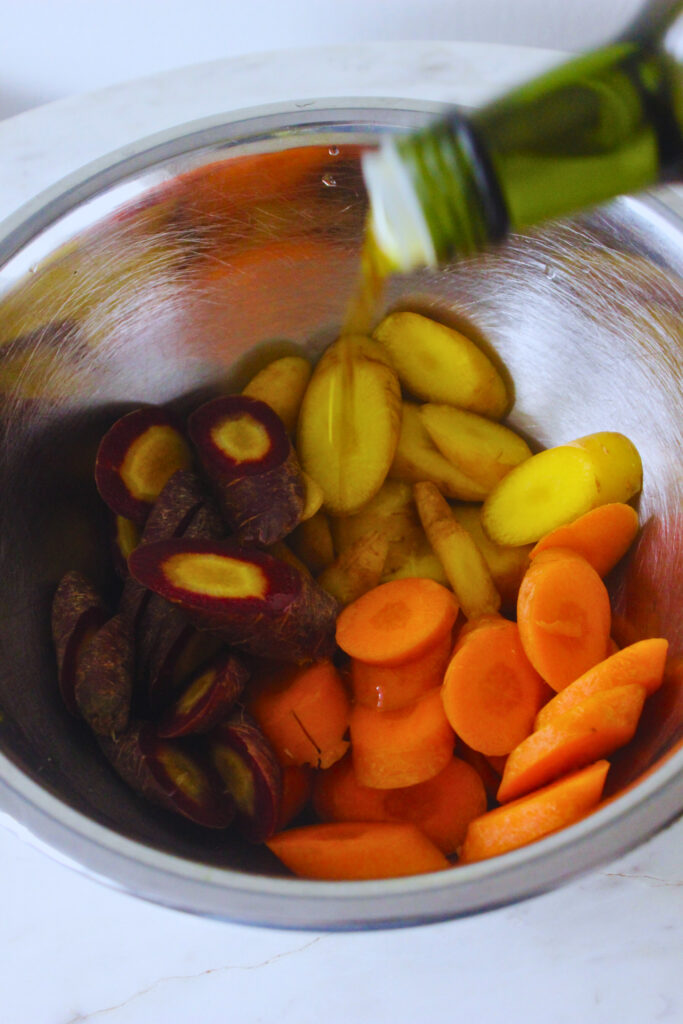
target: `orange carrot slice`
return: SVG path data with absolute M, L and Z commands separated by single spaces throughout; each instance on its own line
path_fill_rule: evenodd
M 439 774 L 418 785 L 386 791 L 385 810 L 388 818 L 413 822 L 447 855 L 453 854 L 463 841 L 469 822 L 486 812 L 487 798 L 484 784 L 474 768 L 459 758 L 452 758 Z
M 526 845 L 575 822 L 594 809 L 600 800 L 609 766 L 609 761 L 600 760 L 537 791 L 491 811 L 469 823 L 459 860 L 460 865 L 493 857 Z
M 683 740 L 683 655 L 670 660 L 665 669 L 663 683 L 652 697 L 648 698 L 639 722 L 637 734 L 632 742 L 614 756 L 607 786 L 610 795 L 619 793 L 626 786 L 640 780 L 653 766 L 672 755 Z
M 308 764 L 317 767 L 327 767 L 343 756 L 349 744 L 343 738 L 348 726 L 350 709 L 348 696 L 340 675 L 329 661 L 323 661 L 307 667 L 283 672 L 257 681 L 247 701 L 247 709 L 262 729 L 282 764 Z
M 302 812 L 312 795 L 313 781 L 313 774 L 311 768 L 306 765 L 299 766 L 290 764 L 282 767 L 282 790 L 277 827 L 279 831 L 288 825 Z
M 380 789 L 388 789 L 414 785 L 438 774 L 451 759 L 455 739 L 443 709 L 439 689 L 430 692 L 410 706 L 392 711 L 380 711 L 357 705 L 353 707 L 350 719 L 350 731 L 354 769 L 358 782 L 362 785 Z
M 458 736 L 456 744 L 456 756 L 473 767 L 482 780 L 489 804 L 495 803 L 502 774 L 502 766 L 499 771 L 492 760 L 479 752 L 474 750 Z M 504 764 L 505 758 L 501 758 L 499 763 Z
M 441 692 L 445 713 L 455 733 L 471 748 L 487 755 L 506 755 L 532 731 L 535 717 L 544 699 L 545 685 L 525 654 L 516 623 L 501 621 L 482 626 L 466 635 L 456 646 L 446 672 Z
M 452 648 L 450 630 L 430 649 L 419 657 L 398 665 L 375 665 L 353 659 L 351 665 L 351 685 L 356 702 L 365 706 L 385 710 L 391 710 L 406 706 L 418 699 L 431 689 L 441 685 Z
M 611 612 L 608 593 L 598 574 L 584 558 L 567 548 L 550 548 L 536 555 L 522 581 L 518 597 L 517 618 L 522 645 L 530 662 L 552 688 L 559 691 L 606 656 L 610 635 Z
M 639 524 L 637 512 L 629 505 L 617 501 L 593 509 L 579 517 L 571 523 L 561 526 L 542 537 L 528 555 L 532 560 L 542 551 L 552 547 L 569 548 L 584 557 L 601 577 L 605 576 L 618 562 L 628 550 L 636 536 Z
M 336 636 L 339 647 L 353 657 L 370 664 L 394 665 L 420 657 L 432 647 L 451 630 L 457 616 L 458 606 L 453 593 L 439 583 L 426 578 L 403 578 L 383 584 L 366 593 L 343 610 L 338 618 Z
M 317 774 L 313 784 L 312 803 L 317 817 L 323 822 L 346 821 L 378 821 L 387 820 L 384 808 L 386 791 L 361 785 L 356 778 L 350 753 L 329 768 Z
M 459 758 L 452 758 L 440 773 L 427 781 L 412 786 L 389 790 L 379 790 L 359 785 L 356 780 L 351 759 L 347 757 L 328 770 L 319 774 L 314 784 L 313 805 L 321 821 L 408 821 L 413 823 L 447 855 L 454 853 L 463 840 L 468 823 L 486 811 L 487 799 L 483 782 L 474 768 Z
M 416 826 L 409 823 L 367 823 L 344 822 L 305 826 L 281 832 L 267 841 L 269 849 L 297 876 L 316 880 L 363 880 L 399 877 L 442 870 L 451 866 L 442 853 Z
M 498 794 L 498 802 L 503 803 L 521 796 L 548 783 L 558 777 L 608 755 L 627 743 L 634 735 L 646 695 L 645 687 L 631 684 L 594 694 L 544 728 L 533 733 L 508 755 Z
M 662 684 L 669 641 L 662 638 L 654 638 L 635 643 L 604 659 L 554 696 L 538 713 L 534 726 L 536 731 L 550 724 L 571 708 L 579 704 L 592 694 L 618 686 L 637 684 L 644 686 L 647 694 L 651 694 Z

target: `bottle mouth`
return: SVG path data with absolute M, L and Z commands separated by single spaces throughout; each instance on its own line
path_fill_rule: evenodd
M 383 140 L 378 149 L 363 154 L 361 162 L 362 171 L 370 202 L 369 224 L 376 244 L 394 271 L 406 272 L 417 267 L 433 267 L 437 265 L 437 254 L 424 213 L 413 183 L 392 139 Z

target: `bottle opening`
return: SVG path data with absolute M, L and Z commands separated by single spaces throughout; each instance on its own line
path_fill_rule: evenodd
M 383 142 L 379 149 L 364 154 L 362 158 L 362 170 L 370 202 L 369 225 L 377 246 L 395 271 L 405 272 L 419 266 L 437 266 L 437 255 L 425 217 L 411 178 L 396 149 L 394 142 L 390 139 Z

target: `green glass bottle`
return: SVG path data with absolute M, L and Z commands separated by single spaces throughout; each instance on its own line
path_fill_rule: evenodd
M 656 183 L 683 178 L 683 0 L 652 0 L 629 30 L 609 45 L 573 60 L 520 87 L 467 117 L 455 111 L 413 134 L 388 140 L 377 150 L 364 156 L 363 171 L 370 199 L 370 224 L 376 245 L 392 269 L 405 270 L 468 255 L 504 238 L 508 233 L 600 203 L 617 195 L 640 191 Z

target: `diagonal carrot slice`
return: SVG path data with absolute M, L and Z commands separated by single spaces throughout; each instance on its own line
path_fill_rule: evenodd
M 445 856 L 416 826 L 406 823 L 366 823 L 344 822 L 300 827 L 279 833 L 267 841 L 267 846 L 296 875 L 310 879 L 329 880 L 360 880 L 399 877 L 441 870 L 451 867 Z
M 575 822 L 593 809 L 600 800 L 609 766 L 609 761 L 599 760 L 593 764 L 514 801 L 497 808 L 469 823 L 458 863 L 464 864 L 487 859 L 526 845 Z
M 567 773 L 608 755 L 628 742 L 634 735 L 646 695 L 645 687 L 632 684 L 596 693 L 546 727 L 531 734 L 508 755 L 498 793 L 498 802 L 503 803 L 521 796 Z

